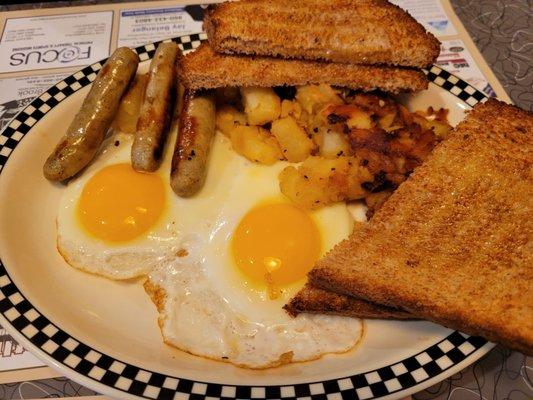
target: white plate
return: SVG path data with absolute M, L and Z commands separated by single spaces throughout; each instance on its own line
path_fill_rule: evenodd
M 71 378 L 97 391 L 114 397 L 171 399 L 176 398 L 269 398 L 327 398 L 399 398 L 423 389 L 466 367 L 494 347 L 491 343 L 428 322 L 368 321 L 366 336 L 358 348 L 346 354 L 326 356 L 319 360 L 260 371 L 248 370 L 190 355 L 163 344 L 156 322 L 156 310 L 138 281 L 117 282 L 84 273 L 68 266 L 56 250 L 55 222 L 57 206 L 64 185 L 51 183 L 43 178 L 42 167 L 44 161 L 66 129 L 89 89 L 89 85 L 105 60 L 64 79 L 35 100 L 10 123 L 0 136 L 0 323 L 23 345 L 44 361 Z M 465 110 L 485 99 L 484 95 L 463 81 L 435 66 L 428 72 L 431 82 L 429 90 L 405 99 L 412 109 L 424 109 L 429 106 L 450 108 L 450 120 L 454 125 L 463 118 Z M 174 39 L 187 50 L 197 46 L 204 35 L 192 35 Z M 143 61 L 140 68 L 145 70 L 157 44 L 136 48 Z

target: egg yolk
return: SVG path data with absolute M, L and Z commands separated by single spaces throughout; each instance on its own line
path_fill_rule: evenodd
M 159 174 L 145 174 L 134 171 L 130 164 L 124 163 L 108 166 L 100 170 L 85 184 L 77 206 L 78 218 L 84 228 L 97 238 L 110 242 L 122 242 L 131 240 L 139 236 L 151 227 L 158 220 L 164 208 L 165 198 L 165 191 L 163 182 Z
M 288 285 L 302 279 L 313 266 L 320 254 L 321 248 L 321 240 L 319 231 L 315 223 L 307 213 L 298 207 L 288 204 L 269 204 L 256 207 L 249 211 L 240 222 L 233 235 L 232 242 L 232 249 L 235 262 L 238 267 L 252 283 L 267 287 Z

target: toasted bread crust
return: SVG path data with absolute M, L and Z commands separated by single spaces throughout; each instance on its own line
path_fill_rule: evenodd
M 423 72 L 413 69 L 393 67 L 363 66 L 305 61 L 299 60 L 288 60 L 263 57 L 251 57 L 216 54 L 205 42 L 195 51 L 180 59 L 178 71 L 180 82 L 189 89 L 206 89 L 230 86 L 256 86 L 269 87 L 287 85 L 303 85 L 313 83 L 322 83 L 338 86 L 368 91 L 378 89 L 392 93 L 407 92 L 422 90 L 427 88 L 429 82 Z
M 479 335 L 531 355 L 533 350 L 533 225 L 531 214 L 533 194 L 533 114 L 495 100 L 490 100 L 484 104 L 478 105 L 453 132 L 390 198 L 363 229 L 362 234 L 343 241 L 321 260 L 310 274 L 310 282 L 321 287 L 390 306 L 402 308 L 415 315 L 473 335 Z
M 407 312 L 394 308 L 382 306 L 352 297 L 339 294 L 307 284 L 302 289 L 284 308 L 289 314 L 294 316 L 302 312 L 339 315 L 359 318 L 374 319 L 415 319 L 412 315 Z
M 420 67 L 425 67 L 434 63 L 440 51 L 440 42 L 403 9 L 384 0 L 246 0 L 237 2 L 227 2 L 210 7 L 204 19 L 204 27 L 212 47 L 218 52 L 230 54 L 243 54 L 326 61 L 357 64 L 381 64 Z

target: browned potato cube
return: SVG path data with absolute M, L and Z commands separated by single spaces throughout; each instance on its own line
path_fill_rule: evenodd
M 235 151 L 251 161 L 269 165 L 273 164 L 277 161 L 283 159 L 283 155 L 275 138 L 270 135 L 269 132 L 262 128 L 253 126 L 245 126 L 237 125 L 231 132 L 230 136 L 232 145 Z
M 291 116 L 276 120 L 272 123 L 271 130 L 272 133 L 277 140 L 282 150 L 284 157 L 291 162 L 299 162 L 305 160 L 311 153 L 315 147 L 314 143 L 307 135 L 303 128 L 301 128 Z
M 298 168 L 292 167 L 287 167 L 280 174 L 279 179 L 281 192 L 294 202 L 306 208 L 315 209 L 338 201 L 353 200 L 363 198 L 368 192 L 360 185 L 365 182 L 372 181 L 373 177 L 365 167 L 361 166 L 359 160 L 355 157 L 341 157 L 334 159 L 328 159 L 321 157 L 308 157 Z
M 378 119 L 378 126 L 382 129 L 386 130 L 388 133 L 390 130 L 389 128 L 393 126 L 394 121 L 395 116 L 396 118 L 396 113 L 389 113 Z
M 225 105 L 216 109 L 216 129 L 220 130 L 222 133 L 228 137 L 230 137 L 231 132 L 235 127 L 237 125 L 246 125 L 246 115 L 238 110 L 234 107 L 229 105 Z
M 347 122 L 348 128 L 366 129 L 370 129 L 374 126 L 370 114 L 360 109 L 354 107 L 354 109 L 349 112 L 349 116 Z
M 337 104 L 344 104 L 343 100 L 331 86 L 324 84 L 318 85 L 308 85 L 297 87 L 296 99 L 305 111 L 309 113 L 313 113 L 324 104 L 328 103 Z
M 292 116 L 297 119 L 299 119 L 300 118 L 302 113 L 302 109 L 299 103 L 295 101 L 291 100 L 284 99 L 281 104 L 281 113 L 280 118 L 284 118 L 288 116 Z
M 281 111 L 281 101 L 272 88 L 252 87 L 241 87 L 242 102 L 247 119 L 249 125 L 263 125 L 276 119 L 279 118 Z
M 328 130 L 322 130 L 315 135 L 315 142 L 317 142 L 319 148 L 319 152 L 320 156 L 327 158 L 335 158 L 341 156 L 347 156 L 351 154 L 351 148 L 348 140 L 347 135 L 336 131 Z
M 440 140 L 447 138 L 452 128 L 448 123 L 439 121 L 437 120 L 428 120 L 428 126 L 433 129 L 434 132 L 436 137 Z
M 286 196 L 293 202 L 305 208 L 312 209 L 318 208 L 322 204 L 327 204 L 329 195 L 326 191 L 326 183 L 324 180 L 320 181 L 316 179 L 310 182 L 310 177 L 295 167 L 290 166 L 282 170 L 279 176 L 280 190 Z

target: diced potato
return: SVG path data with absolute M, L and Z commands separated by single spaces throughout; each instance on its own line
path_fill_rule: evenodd
M 354 108 L 349 114 L 347 122 L 348 128 L 366 129 L 370 129 L 374 126 L 370 114 L 358 108 Z
M 415 113 L 412 114 L 413 122 L 414 122 L 421 126 L 423 130 L 431 129 L 428 123 L 429 122 L 427 118 L 424 116 Z
M 374 177 L 368 168 L 360 164 L 360 159 L 351 156 L 352 162 L 349 169 L 347 178 L 348 180 L 346 194 L 344 192 L 345 200 L 355 200 L 362 199 L 370 193 L 361 185 L 366 182 L 370 182 L 374 181 Z
M 283 155 L 275 138 L 270 135 L 269 132 L 262 128 L 253 126 L 245 126 L 237 125 L 231 132 L 230 136 L 232 145 L 235 151 L 251 161 L 269 165 L 273 164 L 277 161 L 283 159 Z
M 345 123 L 348 128 L 367 129 L 371 129 L 374 124 L 371 117 L 371 112 L 365 111 L 356 105 L 346 104 L 339 105 L 329 104 L 320 110 L 319 114 L 324 124 L 334 125 L 338 125 L 341 123 Z
M 323 105 L 327 103 L 338 104 L 342 104 L 344 103 L 342 99 L 331 86 L 324 84 L 318 85 L 308 85 L 297 87 L 296 99 L 305 111 L 312 114 L 314 112 Z
M 401 119 L 404 123 L 404 125 L 408 125 L 412 124 L 414 119 L 413 118 L 415 114 L 411 114 L 408 109 L 404 106 L 400 104 L 398 104 L 398 108 Z
M 389 113 L 379 118 L 377 122 L 378 122 L 378 127 L 382 128 L 382 129 L 386 130 L 393 125 L 396 114 L 394 113 Z
M 328 159 L 321 157 L 308 157 L 298 168 L 292 167 L 287 167 L 279 175 L 280 188 L 281 192 L 295 203 L 307 208 L 314 209 L 339 201 L 352 200 L 363 198 L 368 193 L 360 184 L 373 180 L 372 176 L 366 168 L 360 165 L 359 159 L 355 157 L 341 157 L 334 159 Z
M 234 106 L 226 105 L 221 107 L 217 108 L 216 115 L 216 128 L 229 138 L 232 131 L 237 125 L 246 125 L 246 115 L 242 112 L 238 111 Z
M 380 117 L 395 111 L 397 107 L 395 101 L 390 98 L 368 93 L 357 93 L 348 101 L 352 104 L 359 106 L 370 113 L 374 114 Z
M 318 143 L 320 156 L 327 158 L 335 158 L 344 155 L 346 156 L 351 154 L 351 148 L 346 135 L 342 133 L 330 130 L 326 130 L 316 135 L 316 139 L 320 142 Z
M 248 124 L 253 125 L 263 125 L 276 119 L 279 118 L 281 111 L 281 101 L 272 88 L 250 87 L 240 88 L 242 97 L 242 102 L 247 118 Z
M 437 112 L 430 106 L 427 111 L 415 111 L 412 115 L 413 120 L 418 124 L 425 130 L 432 129 L 435 135 L 438 140 L 442 140 L 446 138 L 452 128 L 447 119 L 448 110 L 440 108 Z
M 134 134 L 136 131 L 136 126 L 142 101 L 143 101 L 145 91 L 148 80 L 148 74 L 137 74 L 135 77 L 128 90 L 121 100 L 117 114 L 113 122 L 113 127 L 125 133 Z
M 436 137 L 440 140 L 447 138 L 452 128 L 448 123 L 439 121 L 437 120 L 428 120 L 427 122 L 429 127 L 432 128 L 434 132 Z
M 295 101 L 286 99 L 282 101 L 281 106 L 281 113 L 280 118 L 284 118 L 288 116 L 294 116 L 294 118 L 298 119 L 300 118 L 302 113 L 302 109 L 299 103 Z
M 330 193 L 326 193 L 326 181 L 324 180 L 320 181 L 315 179 L 311 182 L 309 177 L 303 174 L 300 170 L 295 167 L 289 166 L 282 170 L 279 176 L 280 191 L 293 202 L 305 208 L 311 209 L 315 209 L 330 202 Z
M 313 141 L 307 135 L 303 128 L 299 126 L 293 117 L 289 116 L 272 122 L 271 131 L 272 133 L 277 140 L 282 150 L 284 157 L 290 162 L 299 162 L 305 160 L 315 148 Z

